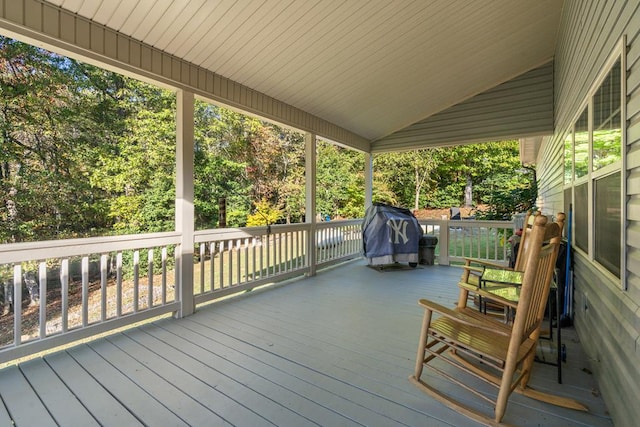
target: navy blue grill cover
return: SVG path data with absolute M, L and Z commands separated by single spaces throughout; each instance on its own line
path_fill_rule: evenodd
M 383 265 L 398 262 L 418 263 L 419 259 L 418 254 L 419 242 L 423 232 L 415 216 L 407 209 L 376 203 L 367 209 L 362 227 L 364 256 L 368 259 L 370 265 Z

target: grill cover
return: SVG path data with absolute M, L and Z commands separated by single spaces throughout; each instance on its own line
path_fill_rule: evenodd
M 371 265 L 383 265 L 398 262 L 418 263 L 419 259 L 418 252 L 419 242 L 423 232 L 415 216 L 407 209 L 376 203 L 367 209 L 362 227 L 364 255 Z

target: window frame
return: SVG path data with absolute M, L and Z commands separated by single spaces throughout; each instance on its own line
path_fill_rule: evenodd
M 626 38 L 623 36 L 616 45 L 587 93 L 586 97 L 577 110 L 562 138 L 563 163 L 563 197 L 570 190 L 571 198 L 570 203 L 575 208 L 576 187 L 587 183 L 588 231 L 588 242 L 586 251 L 576 246 L 576 233 L 572 233 L 572 239 L 571 244 L 573 248 L 586 256 L 594 266 L 605 275 L 620 284 L 622 290 L 626 290 L 626 180 L 626 154 L 627 150 L 626 141 Z M 595 170 L 593 162 L 594 106 L 594 97 L 618 61 L 620 62 L 620 159 L 612 163 Z M 596 232 L 595 219 L 595 193 L 596 181 L 609 176 L 620 171 L 620 273 L 619 278 L 595 258 L 595 237 Z M 588 171 L 586 175 L 576 179 L 575 149 L 576 145 L 576 124 L 586 109 L 588 113 Z M 571 137 L 571 179 L 565 183 L 566 163 L 565 143 Z M 573 215 L 571 227 L 575 230 L 575 215 Z

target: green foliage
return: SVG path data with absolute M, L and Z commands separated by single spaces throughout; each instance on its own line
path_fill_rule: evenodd
M 489 203 L 489 211 L 485 214 L 500 217 L 507 215 L 503 212 L 508 205 L 513 208 L 531 205 L 532 193 L 536 191 L 531 177 L 527 178 L 516 172 L 520 167 L 518 145 L 517 141 L 504 141 L 416 151 L 404 153 L 385 153 L 374 158 L 374 168 L 377 172 L 374 178 L 374 188 L 387 188 L 390 194 L 385 194 L 384 199 L 392 201 L 392 204 L 408 207 L 446 208 L 463 205 L 469 203 L 473 206 L 484 203 Z M 503 202 L 501 196 L 494 195 L 494 190 L 507 191 L 511 200 Z M 465 200 L 465 189 L 469 192 L 470 200 Z
M 386 197 L 389 199 L 399 201 L 401 206 L 418 209 L 424 201 L 425 195 L 437 189 L 437 183 L 434 179 L 433 174 L 437 166 L 437 160 L 438 150 L 415 150 L 407 152 L 381 154 L 374 158 L 374 170 L 390 171 L 376 176 L 377 183 L 374 187 L 381 185 L 385 188 L 389 188 L 395 195 Z
M 320 140 L 317 146 L 317 185 L 316 189 L 317 199 L 317 210 L 323 217 L 328 215 L 332 218 L 358 218 L 364 216 L 364 156 L 360 153 L 354 152 Z
M 458 183 L 452 183 L 443 188 L 436 188 L 430 193 L 426 195 L 424 206 L 440 209 L 460 206 L 463 198 L 463 187 Z
M 246 209 L 233 209 L 231 210 L 227 209 L 227 227 L 241 227 L 247 225 L 249 213 L 248 215 L 248 208 Z
M 496 174 L 482 182 L 481 187 L 483 187 L 483 201 L 490 207 L 486 210 L 477 212 L 478 219 L 497 220 L 509 220 L 516 212 L 525 212 L 534 207 L 537 196 L 537 187 L 534 180 L 534 170 L 529 169 L 524 172 L 521 172 L 514 175 L 508 174 Z
M 247 220 L 247 226 L 258 226 L 269 225 L 277 223 L 282 217 L 282 210 L 270 204 L 267 200 L 263 199 L 255 204 L 255 210 L 253 214 L 248 215 Z
M 208 228 L 217 226 L 219 198 L 227 199 L 227 225 L 244 226 L 252 201 L 265 200 L 274 205 L 283 207 L 281 222 L 301 222 L 304 214 L 304 140 L 301 134 L 215 106 L 197 101 L 196 106 L 195 149 L 195 207 L 197 228 Z
M 2 151 L 0 182 L 1 206 L 11 208 L 0 211 L 4 225 L 0 230 L 0 238 L 3 242 L 62 238 L 127 232 L 171 230 L 174 222 L 175 118 L 175 95 L 168 91 L 0 36 L 0 102 L 3 106 L 0 115 Z
M 143 202 L 140 196 L 136 195 L 126 196 L 128 195 L 120 195 L 112 199 L 108 216 L 113 220 L 113 228 L 116 232 L 120 231 L 120 233 L 135 232 L 139 229 L 139 225 L 141 222 L 139 215 L 140 208 Z

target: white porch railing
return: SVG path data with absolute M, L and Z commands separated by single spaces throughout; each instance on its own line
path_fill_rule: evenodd
M 439 265 L 448 265 L 452 263 L 463 262 L 467 257 L 481 259 L 508 265 L 509 250 L 508 239 L 514 234 L 514 221 L 443 220 L 419 220 L 426 234 L 438 236 L 438 243 L 435 252 Z
M 197 264 L 194 270 L 194 285 L 195 303 L 198 304 L 259 286 L 280 281 L 312 272 L 312 263 L 308 248 L 313 244 L 314 250 L 314 268 L 321 268 L 359 255 L 361 251 L 360 220 L 329 221 L 316 224 L 315 240 L 310 241 L 311 224 L 273 225 L 269 227 L 258 227 L 197 231 L 194 237 L 196 246 Z
M 175 267 L 181 264 L 173 257 L 179 252 L 180 233 L 155 233 L 147 234 L 0 245 L 0 363 L 95 335 L 165 314 L 176 312 L 180 309 L 182 294 Z M 312 272 L 308 247 L 313 247 L 314 269 L 360 255 L 359 220 L 326 222 L 318 225 L 312 235 L 310 224 L 278 225 L 263 227 L 198 231 L 194 236 L 195 254 L 193 294 L 182 298 L 192 298 L 196 304 Z
M 7 361 L 178 310 L 179 302 L 176 297 L 172 256 L 181 236 L 177 233 L 155 233 L 148 234 L 0 245 L 0 287 L 4 297 L 0 321 L 0 362 Z
M 181 308 L 181 289 L 175 267 L 181 264 L 173 257 L 180 252 L 180 234 L 174 232 L 0 245 L 0 302 L 5 301 L 0 307 L 0 363 L 162 315 L 177 312 Z M 191 298 L 196 305 L 229 295 L 306 274 L 314 274 L 315 270 L 360 255 L 362 251 L 361 219 L 304 224 L 197 231 L 194 235 L 194 255 L 193 294 L 183 295 L 182 298 Z M 467 256 L 506 263 L 508 254 L 506 242 L 513 230 L 513 222 L 422 220 L 421 224 L 427 233 L 438 237 L 436 256 L 440 265 L 461 261 Z
M 362 233 L 361 231 L 362 219 L 344 220 L 324 222 L 316 224 L 316 238 L 315 242 L 316 252 L 316 265 L 320 268 L 328 266 L 362 253 Z

